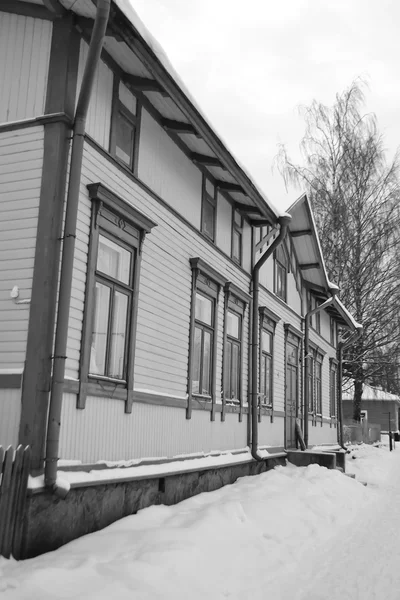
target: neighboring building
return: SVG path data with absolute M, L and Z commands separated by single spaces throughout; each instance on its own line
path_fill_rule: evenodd
M 390 422 L 390 431 L 397 432 L 400 428 L 400 400 L 399 396 L 371 386 L 364 383 L 361 404 L 361 421 L 365 420 L 370 424 L 375 424 L 380 426 L 382 432 L 388 432 L 389 428 L 389 420 Z M 343 413 L 344 423 L 350 423 L 353 418 L 353 401 L 354 391 L 353 386 L 345 385 L 342 393 Z
M 73 271 L 68 333 L 58 458 L 88 464 L 111 461 L 242 451 L 252 441 L 249 408 L 251 372 L 252 274 L 255 262 L 277 240 L 285 219 L 261 193 L 199 111 L 155 43 L 123 0 L 113 2 L 102 55 L 96 72 L 84 144 Z M 0 122 L 0 446 L 21 443 L 32 448 L 32 469 L 37 473 L 43 469 L 54 350 L 63 217 L 68 181 L 72 123 L 97 7 L 90 0 L 37 0 L 30 2 L 7 2 L 0 5 L 1 75 Z M 295 418 L 303 416 L 304 314 L 328 298 L 331 292 L 309 203 L 304 195 L 288 210 L 292 218 L 287 237 L 261 268 L 257 362 L 259 447 L 269 447 L 271 452 L 296 447 Z M 354 329 L 354 321 L 338 300 L 328 308 L 312 317 L 309 382 L 309 446 L 337 441 L 337 327 Z

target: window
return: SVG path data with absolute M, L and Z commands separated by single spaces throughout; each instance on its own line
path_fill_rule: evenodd
M 215 241 L 216 221 L 216 210 L 217 206 L 216 195 L 216 189 L 209 179 L 208 180 L 204 175 L 203 182 L 202 207 L 201 230 L 211 241 Z
M 320 335 L 321 329 L 321 313 L 319 312 L 318 311 L 315 315 L 315 328 L 318 334 L 319 333 Z M 319 305 L 319 302 L 315 301 L 315 307 L 316 309 Z
M 240 391 L 241 378 L 242 328 L 242 316 L 230 309 L 227 311 L 226 322 L 227 336 L 225 348 L 226 355 L 225 358 L 224 381 L 224 395 L 227 400 L 231 400 L 240 401 L 241 394 Z
M 272 406 L 272 364 L 273 342 L 273 336 L 272 332 L 262 328 L 261 333 L 261 353 L 260 376 L 260 395 L 261 405 Z
M 133 390 L 134 331 L 137 307 L 137 291 L 139 280 L 141 246 L 146 233 L 151 231 L 155 224 L 123 200 L 119 198 L 101 184 L 92 184 L 88 186 L 92 206 L 92 217 L 88 271 L 86 286 L 84 325 L 80 364 L 80 391 L 78 401 L 78 408 L 84 408 L 88 383 L 111 382 L 128 391 L 125 398 L 131 402 L 132 394 L 128 399 L 128 392 Z
M 310 413 L 313 413 L 315 408 L 314 387 L 314 371 L 315 359 L 310 349 L 308 361 L 308 409 Z
M 191 418 L 192 404 L 192 398 L 196 396 L 197 400 L 211 403 L 211 419 L 214 419 L 216 392 L 216 362 L 218 327 L 217 317 L 218 313 L 218 301 L 220 289 L 226 283 L 226 279 L 200 258 L 196 257 L 190 260 L 192 271 L 192 304 L 190 334 L 188 380 L 188 398 L 187 419 Z
M 286 302 L 287 298 L 287 284 L 288 262 L 287 257 L 285 251 L 281 245 L 277 249 L 275 257 L 275 292 L 277 296 Z
M 315 400 L 316 412 L 318 415 L 322 415 L 322 360 L 318 355 L 315 364 Z
M 138 142 L 140 107 L 136 98 L 124 84 L 116 77 L 114 88 L 114 94 L 112 124 L 110 147 L 110 151 L 118 160 L 126 165 L 131 170 L 136 172 L 136 162 Z
M 274 337 L 276 324 L 280 319 L 278 316 L 266 307 L 260 307 L 260 354 L 259 383 L 260 405 L 273 409 L 273 355 Z
M 330 413 L 331 417 L 336 417 L 337 413 L 337 365 L 332 358 L 330 361 Z
M 193 367 L 192 393 L 211 397 L 212 389 L 212 373 L 213 367 L 212 363 L 213 353 L 213 345 L 215 322 L 215 299 L 211 298 L 200 292 L 196 292 L 195 303 L 195 329 L 194 334 Z
M 336 323 L 334 319 L 332 318 L 330 318 L 330 341 L 331 345 L 335 347 L 336 343 Z
M 232 245 L 231 256 L 234 261 L 241 265 L 242 261 L 242 245 L 243 223 L 243 218 L 241 214 L 237 210 L 233 209 L 232 226 Z
M 97 258 L 95 272 L 95 288 L 94 311 L 89 369 L 89 375 L 93 375 L 115 379 L 126 382 L 127 358 L 127 341 L 129 336 L 130 316 L 130 309 L 133 298 L 134 276 L 136 261 L 136 249 L 131 248 L 112 236 L 100 229 L 98 240 Z

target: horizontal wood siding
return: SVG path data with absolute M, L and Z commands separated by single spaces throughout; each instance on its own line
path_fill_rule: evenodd
M 95 141 L 108 151 L 109 150 L 112 104 L 113 82 L 113 73 L 109 67 L 100 59 L 96 72 L 86 124 L 86 131 Z M 88 45 L 85 41 L 81 40 L 78 74 L 77 101 L 88 54 Z
M 185 155 L 147 111 L 143 109 L 140 135 L 138 172 L 138 177 L 155 192 L 190 222 L 195 227 L 200 228 L 202 184 L 202 175 L 200 171 Z
M 10 445 L 17 446 L 18 440 L 18 432 L 21 408 L 21 389 L 0 389 L 0 446 L 6 448 Z
M 214 450 L 229 450 L 240 449 L 246 446 L 246 424 L 238 422 L 237 414 L 227 414 L 225 422 L 216 421 L 211 423 L 209 411 L 193 411 L 191 420 L 185 420 L 185 409 L 134 403 L 132 415 L 124 414 L 122 403 L 112 399 L 88 397 L 85 410 L 81 411 L 76 410 L 76 395 L 65 393 L 61 421 L 60 458 L 94 462 L 100 460 L 125 460 L 148 457 L 166 457 L 171 458 L 178 455 L 199 452 L 210 452 Z
M 44 112 L 52 31 L 52 25 L 50 21 L 1 12 L 1 5 L 0 8 L 0 123 L 20 120 L 42 115 Z
M 29 314 L 29 304 L 16 305 L 10 297 L 10 292 L 15 285 L 19 287 L 20 299 L 29 299 L 31 294 L 40 192 L 43 156 L 43 142 L 44 136 L 43 127 L 35 127 L 27 129 L 0 134 L 0 365 L 9 368 L 20 367 L 24 365 Z
M 309 422 L 309 445 L 330 444 L 337 444 L 337 428 L 333 426 L 328 423 L 323 423 L 322 427 L 320 422 L 315 426 L 311 426 L 311 422 Z
M 259 442 L 259 446 L 264 446 L 264 445 L 273 447 L 280 446 L 284 446 L 284 418 L 280 417 L 274 417 L 274 421 L 271 423 L 269 417 L 264 417 L 258 425 Z
M 143 248 L 139 298 L 135 371 L 135 388 L 171 394 L 181 397 L 185 396 L 187 389 L 188 354 L 189 334 L 191 275 L 189 258 L 199 256 L 244 291 L 249 291 L 249 278 L 230 261 L 226 259 L 205 242 L 200 234 L 195 234 L 168 210 L 117 169 L 91 146 L 85 145 L 78 224 L 78 236 L 74 266 L 74 275 L 68 347 L 67 374 L 73 378 L 78 378 L 79 357 L 84 297 L 91 206 L 86 187 L 90 183 L 100 181 L 156 222 L 158 226 L 147 237 Z M 219 314 L 217 368 L 217 391 L 221 389 L 223 309 L 224 298 L 221 292 L 219 300 Z M 244 396 L 247 397 L 247 378 L 248 358 L 246 350 L 243 354 Z M 244 349 L 248 345 L 249 324 L 247 308 L 244 324 Z

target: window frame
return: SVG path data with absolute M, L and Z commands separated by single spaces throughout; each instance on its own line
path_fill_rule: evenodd
M 338 363 L 336 359 L 330 358 L 330 368 L 329 391 L 329 411 L 331 419 L 337 419 L 338 407 L 337 408 L 338 400 Z
M 336 322 L 334 318 L 332 317 L 330 317 L 330 343 L 334 348 L 336 347 L 337 333 Z
M 134 362 L 136 335 L 138 299 L 141 259 L 145 237 L 157 224 L 138 211 L 132 206 L 100 183 L 95 183 L 87 186 L 92 205 L 85 298 L 79 368 L 79 390 L 77 400 L 77 408 L 84 409 L 90 385 L 91 392 L 97 389 L 103 390 L 107 386 L 112 386 L 110 394 L 118 389 L 122 391 L 125 402 L 125 412 L 132 412 L 134 372 Z M 125 345 L 126 351 L 125 380 L 90 373 L 90 358 L 94 319 L 95 283 L 97 279 L 106 279 L 105 275 L 96 273 L 99 240 L 99 236 L 105 232 L 108 238 L 116 241 L 120 246 L 128 248 L 135 257 L 131 264 L 131 286 L 131 299 L 128 310 Z
M 284 302 L 287 303 L 288 281 L 289 265 L 289 261 L 285 247 L 281 244 L 275 252 L 274 257 L 274 294 Z M 281 290 L 278 290 L 278 274 L 279 272 L 283 273 L 282 281 L 284 282 L 283 289 L 283 294 Z M 280 257 L 281 253 L 283 254 L 285 262 L 282 261 Z
M 244 217 L 233 205 L 232 210 L 232 216 L 231 239 L 231 256 L 232 260 L 240 266 L 242 266 L 243 256 L 243 239 Z M 234 237 L 235 233 L 239 238 L 239 257 L 234 257 Z M 235 216 L 239 215 L 240 220 L 240 224 L 236 223 Z
M 190 264 L 192 272 L 191 299 L 191 305 L 189 335 L 188 369 L 187 386 L 188 403 L 186 413 L 186 418 L 190 420 L 193 406 L 193 400 L 204 403 L 204 409 L 208 405 L 211 411 L 211 421 L 215 420 L 216 388 L 216 371 L 218 332 L 218 313 L 220 289 L 227 283 L 226 279 L 199 257 L 190 258 Z M 206 296 L 214 298 L 214 333 L 212 347 L 211 367 L 212 371 L 211 376 L 211 393 L 209 397 L 193 393 L 193 364 L 194 348 L 196 295 L 198 291 Z
M 315 371 L 315 407 L 316 415 L 322 417 L 323 409 L 322 389 L 323 369 L 323 356 L 317 352 L 315 358 L 315 363 L 314 367 Z M 318 378 L 318 374 L 320 375 Z
M 217 218 L 217 195 L 218 193 L 217 188 L 211 180 L 210 178 L 203 174 L 202 185 L 202 191 L 201 214 L 201 227 L 200 229 L 203 235 L 210 241 L 214 243 L 216 242 Z M 206 230 L 204 220 L 205 210 L 204 206 L 206 201 L 211 205 L 213 209 L 213 235 L 211 236 Z M 207 189 L 207 180 L 214 188 L 214 197 L 209 193 Z
M 130 171 L 136 176 L 138 172 L 139 143 L 141 122 L 142 104 L 138 97 L 129 87 L 120 76 L 114 73 L 114 77 L 112 99 L 111 128 L 110 135 L 109 151 L 113 158 Z M 134 132 L 134 136 L 131 160 L 129 164 L 117 156 L 116 150 L 117 144 L 117 123 L 119 114 L 133 126 Z M 136 100 L 136 116 L 124 105 L 119 96 L 119 89 L 120 83 L 126 86 L 129 92 L 133 95 Z
M 259 367 L 258 380 L 258 401 L 259 409 L 262 408 L 267 409 L 271 411 L 271 416 L 273 415 L 274 405 L 274 361 L 275 339 L 275 332 L 277 323 L 280 321 L 280 317 L 264 305 L 259 308 L 260 321 L 259 319 L 259 362 L 258 369 Z M 264 352 L 262 348 L 262 332 L 265 331 L 271 335 L 271 354 L 266 353 L 270 358 L 271 373 L 270 378 L 270 403 L 268 404 L 262 401 L 261 385 L 262 361 Z

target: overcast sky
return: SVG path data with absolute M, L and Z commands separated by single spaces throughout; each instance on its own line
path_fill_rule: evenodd
M 336 92 L 344 90 L 357 75 L 367 78 L 370 87 L 367 97 L 367 109 L 376 113 L 380 129 L 385 133 L 389 153 L 393 154 L 399 143 L 400 78 L 399 74 L 400 38 L 400 4 L 394 0 L 191 0 L 130 0 L 143 22 L 164 48 L 174 66 L 212 124 L 234 154 L 244 165 L 270 200 L 281 209 L 287 208 L 300 193 L 292 188 L 286 193 L 280 174 L 270 172 L 280 142 L 286 143 L 290 156 L 299 159 L 299 142 L 304 131 L 304 124 L 296 108 L 302 104 L 309 104 L 314 98 L 327 104 L 332 104 Z

